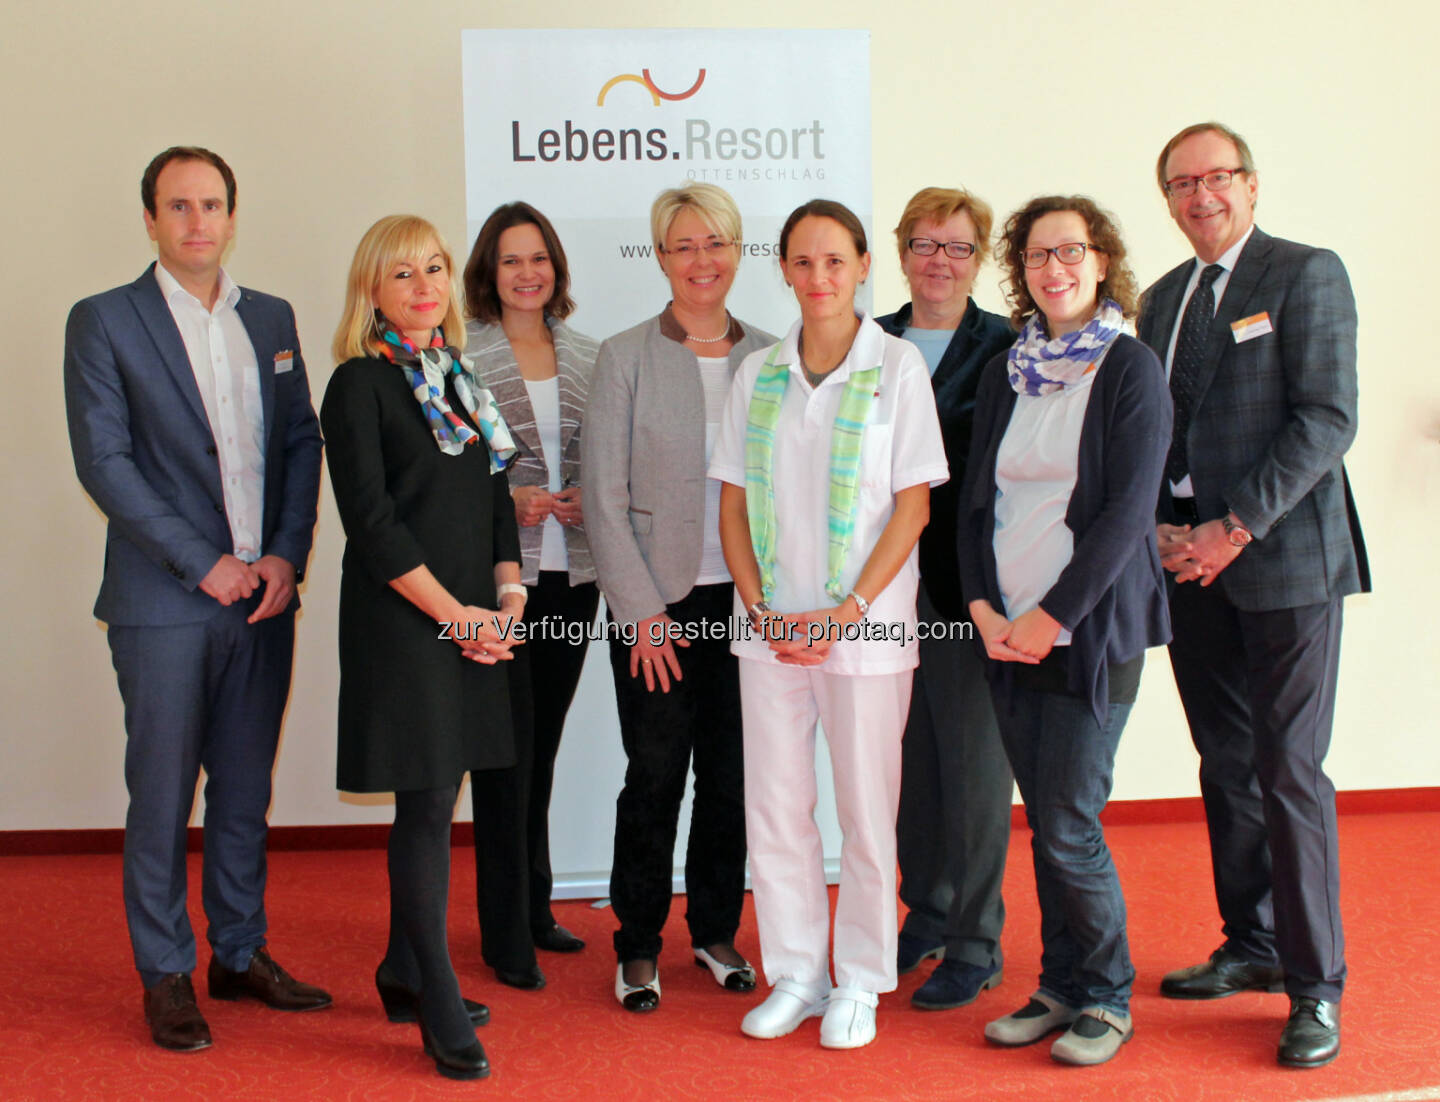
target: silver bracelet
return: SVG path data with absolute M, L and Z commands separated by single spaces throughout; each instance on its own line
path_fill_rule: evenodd
M 497 601 L 502 601 L 507 596 L 513 594 L 519 595 L 524 600 L 528 600 L 528 592 L 525 586 L 521 584 L 511 583 L 503 583 L 497 587 Z
M 847 595 L 854 600 L 861 614 L 862 619 L 867 616 L 870 610 L 870 604 L 857 592 L 853 590 Z

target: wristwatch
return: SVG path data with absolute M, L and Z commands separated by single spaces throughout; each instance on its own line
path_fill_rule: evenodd
M 503 583 L 497 587 L 497 600 L 502 600 L 507 596 L 512 594 L 520 596 L 524 600 L 528 600 L 528 592 L 524 585 L 513 583 Z
M 748 616 L 753 628 L 759 629 L 764 618 L 768 614 L 772 611 L 767 601 L 762 599 L 756 602 L 747 609 Z
M 867 616 L 870 610 L 870 603 L 866 600 L 856 591 L 852 590 L 847 596 L 854 600 L 863 619 Z
M 1233 547 L 1243 548 L 1252 542 L 1254 536 L 1232 512 L 1228 512 L 1222 519 L 1222 524 L 1228 540 Z

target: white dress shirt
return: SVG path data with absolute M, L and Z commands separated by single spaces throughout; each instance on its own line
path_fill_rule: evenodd
M 241 296 L 240 289 L 222 269 L 216 305 L 210 310 L 180 285 L 161 263 L 156 262 L 155 277 L 184 344 L 217 449 L 224 503 L 233 543 L 232 553 L 248 563 L 261 557 L 264 479 L 264 426 L 257 360 L 252 343 L 235 307 Z

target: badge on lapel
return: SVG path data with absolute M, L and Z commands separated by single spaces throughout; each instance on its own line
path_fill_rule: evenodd
M 1260 313 L 1231 322 L 1232 335 L 1235 343 L 1240 344 L 1274 331 L 1267 310 Z
M 283 350 L 276 353 L 274 357 L 274 373 L 278 375 L 292 370 L 294 365 L 294 353 L 290 350 Z

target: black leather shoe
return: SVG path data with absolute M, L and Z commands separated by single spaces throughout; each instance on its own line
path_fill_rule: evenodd
M 208 991 L 212 999 L 233 1000 L 245 997 L 256 998 L 272 1008 L 289 1011 L 306 1011 L 326 1008 L 332 1005 L 332 996 L 322 989 L 298 981 L 270 957 L 265 947 L 255 949 L 246 971 L 232 972 L 225 968 L 217 958 L 212 956 L 207 973 Z
M 376 972 L 375 979 L 376 987 L 387 1017 L 393 1023 L 415 1023 L 418 1019 L 418 1003 L 416 994 L 398 981 L 390 970 L 386 962 L 382 961 Z M 482 1026 L 490 1020 L 489 1007 L 466 998 L 461 1000 L 473 1025 Z
M 569 953 L 578 952 L 585 947 L 586 942 L 559 924 L 553 924 L 547 930 L 533 934 L 533 943 L 536 948 L 557 953 Z
M 1279 966 L 1258 964 L 1240 958 L 1222 947 L 1213 953 L 1207 962 L 1168 973 L 1163 977 L 1160 987 L 1161 994 L 1166 997 L 1181 999 L 1213 999 L 1225 997 L 1245 990 L 1255 990 L 1277 992 L 1283 990 L 1283 971 Z
M 510 970 L 494 968 L 495 977 L 503 984 L 523 990 L 538 990 L 546 987 L 546 978 L 538 967 L 533 965 L 526 969 Z
M 1298 1068 L 1316 1068 L 1335 1060 L 1340 1050 L 1340 1004 L 1303 996 L 1292 996 L 1289 1018 L 1280 1038 L 1277 1056 L 1280 1065 Z
M 460 1049 L 452 1050 L 442 1047 L 433 1036 L 421 1017 L 419 1024 L 424 1051 L 434 1059 L 438 1074 L 453 1080 L 473 1080 L 487 1077 L 490 1073 L 490 1066 L 483 1047 L 478 1040 Z
M 199 1011 L 193 986 L 188 973 L 176 973 L 165 976 L 156 986 L 144 990 L 143 1003 L 145 1018 L 150 1027 L 152 1039 L 158 1046 L 175 1051 L 197 1051 L 211 1046 L 212 1039 L 207 1023 Z

